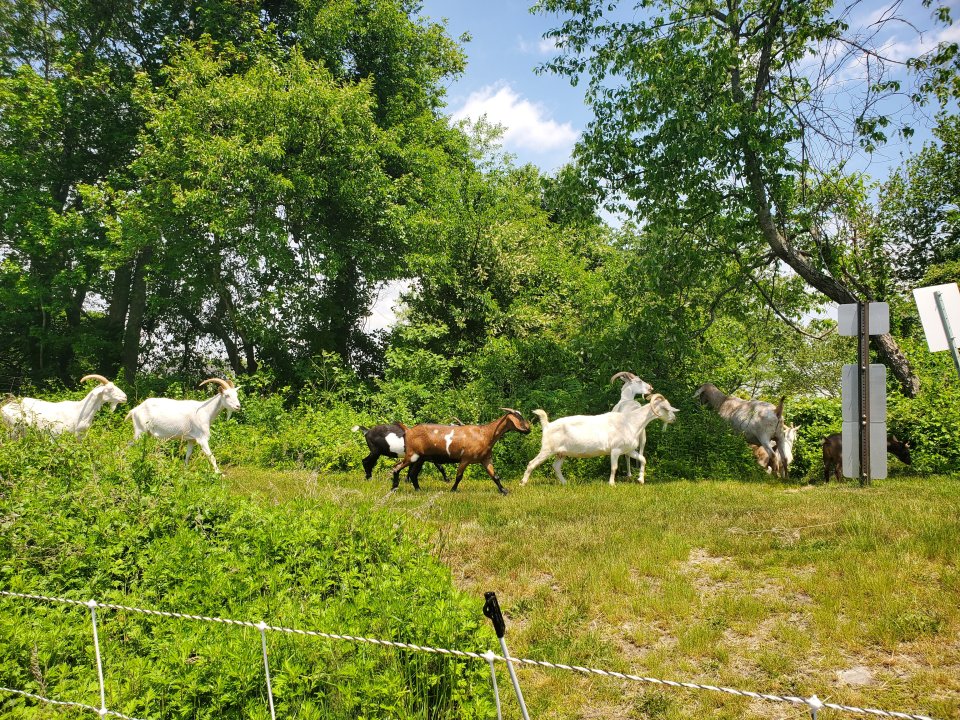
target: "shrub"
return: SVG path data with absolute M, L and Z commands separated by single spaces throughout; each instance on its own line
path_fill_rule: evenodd
M 229 494 L 202 463 L 184 475 L 180 459 L 161 446 L 116 449 L 110 432 L 94 446 L 66 435 L 55 442 L 38 434 L 0 447 L 0 586 L 15 591 L 103 601 L 167 611 L 267 622 L 275 625 L 465 649 L 488 648 L 492 637 L 482 633 L 480 606 L 453 590 L 450 574 L 427 553 L 425 540 L 382 511 L 346 512 L 321 500 L 262 506 Z M 266 716 L 259 637 L 255 630 L 103 610 L 99 615 L 110 708 L 133 716 L 219 718 Z M 483 663 L 456 661 L 440 656 L 268 633 L 277 715 L 316 718 L 394 717 L 441 718 L 489 716 L 491 708 L 488 673 Z M 34 605 L 0 598 L 4 611 L 0 617 L 0 685 L 98 705 L 86 608 Z M 3 700 L 9 717 L 39 717 L 43 712 L 20 701 Z

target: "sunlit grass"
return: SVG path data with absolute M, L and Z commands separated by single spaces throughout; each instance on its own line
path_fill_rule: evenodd
M 391 494 L 386 472 L 368 482 L 358 473 L 325 475 L 233 468 L 227 479 L 238 492 L 261 495 L 266 503 L 307 495 L 325 497 L 344 505 L 373 501 L 430 530 L 435 554 L 452 568 L 457 585 L 477 596 L 479 612 L 483 591 L 495 589 L 507 616 L 509 649 L 515 655 L 674 679 L 716 683 L 763 692 L 811 695 L 837 702 L 956 718 L 960 709 L 960 480 L 942 477 L 897 477 L 864 489 L 848 484 L 803 488 L 766 482 L 668 482 L 643 485 L 580 482 L 561 487 L 543 478 L 522 489 L 508 482 L 511 495 L 500 498 L 489 480 L 473 473 L 453 495 L 434 473 L 420 477 L 425 491 L 415 494 L 407 483 Z M 520 671 L 531 715 L 540 718 L 801 717 L 797 708 L 525 668 Z M 839 673 L 857 666 L 867 667 L 873 680 L 861 687 L 846 684 Z

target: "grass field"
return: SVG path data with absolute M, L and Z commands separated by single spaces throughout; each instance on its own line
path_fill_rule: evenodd
M 510 496 L 498 497 L 492 483 L 473 470 L 455 495 L 429 470 L 420 478 L 425 490 L 416 494 L 406 482 L 393 494 L 385 470 L 369 482 L 359 474 L 324 474 L 231 468 L 226 479 L 237 492 L 262 496 L 266 503 L 306 496 L 326 497 L 346 507 L 373 501 L 430 530 L 434 553 L 452 568 L 457 585 L 476 596 L 479 615 L 484 590 L 496 590 L 506 616 L 512 655 L 778 694 L 819 695 L 821 700 L 960 719 L 960 478 L 900 476 L 863 489 L 851 484 L 806 487 L 762 481 L 624 483 L 612 488 L 600 480 L 560 486 L 540 472 L 525 489 L 509 482 Z M 808 718 L 805 708 L 533 668 L 518 670 L 532 718 Z M 518 717 L 504 672 L 501 677 L 506 717 Z M 490 647 L 462 649 L 499 649 L 491 629 Z

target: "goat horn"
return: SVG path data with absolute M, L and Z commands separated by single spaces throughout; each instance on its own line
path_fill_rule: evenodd
M 209 378 L 200 383 L 199 386 L 200 388 L 209 383 L 213 383 L 219 385 L 221 388 L 220 392 L 222 393 L 225 390 L 231 389 L 231 386 L 227 382 L 222 379 L 218 378 Z
M 612 376 L 610 380 L 611 383 L 618 379 L 626 378 L 631 380 L 637 378 L 637 376 L 631 372 L 625 371 L 621 371 Z
M 80 379 L 81 383 L 88 381 L 86 380 L 94 379 L 98 381 L 104 385 L 108 384 L 110 381 L 102 375 L 96 374 L 89 374 Z
M 518 411 L 514 409 L 510 408 L 502 407 L 500 409 L 506 412 L 510 413 L 514 413 L 522 417 L 522 414 Z

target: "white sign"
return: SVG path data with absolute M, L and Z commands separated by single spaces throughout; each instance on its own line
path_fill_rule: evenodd
M 854 478 L 860 478 L 860 440 L 858 432 L 858 422 L 842 422 L 842 457 L 843 473 L 845 477 Z M 885 422 L 870 422 L 870 476 L 875 479 L 883 479 L 887 477 L 887 430 Z
M 842 368 L 842 384 L 841 391 L 842 421 L 847 422 L 856 422 L 860 421 L 859 400 L 859 366 L 854 364 L 844 364 Z M 869 387 L 870 393 L 869 402 L 870 422 L 886 422 L 886 366 L 879 364 L 870 364 L 869 369 Z
M 869 335 L 889 334 L 889 304 L 884 302 L 869 302 L 868 311 Z M 859 336 L 859 330 L 858 315 L 857 311 L 858 305 L 854 303 L 838 305 L 838 334 L 842 336 Z
M 914 289 L 913 292 L 924 330 L 930 352 L 946 351 L 950 346 L 936 302 L 935 293 L 940 292 L 948 320 L 954 332 L 960 329 L 960 290 L 955 282 L 946 284 Z

